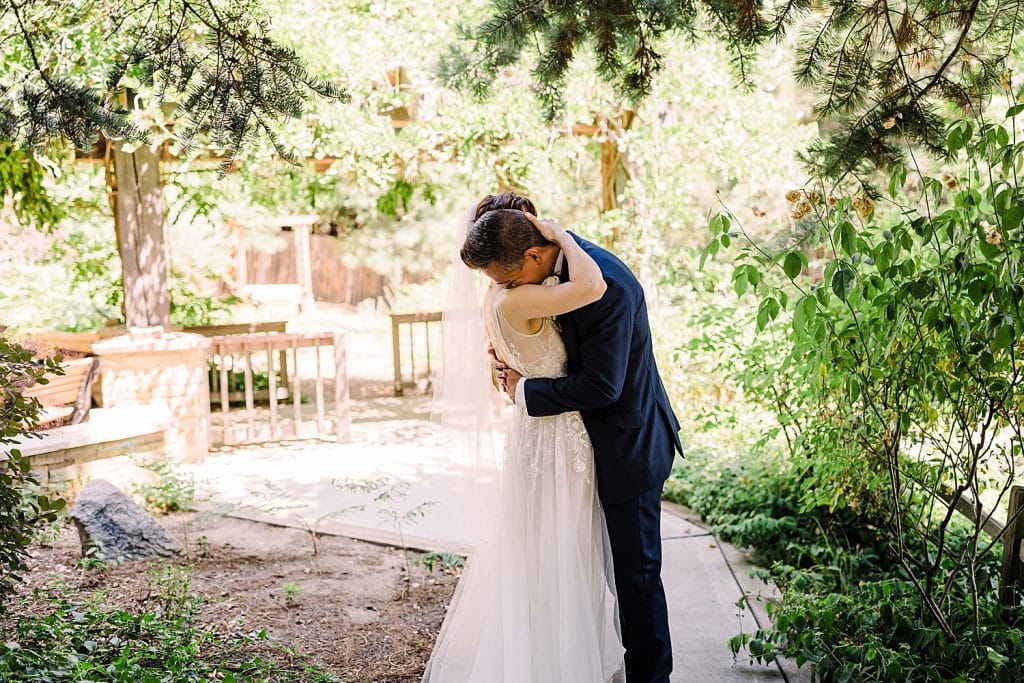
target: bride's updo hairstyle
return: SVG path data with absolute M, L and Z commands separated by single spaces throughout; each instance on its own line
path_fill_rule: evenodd
M 524 214 L 536 215 L 536 209 L 530 200 L 511 192 L 488 196 L 478 204 L 473 225 L 468 230 L 460 255 L 463 261 L 469 268 L 482 269 L 492 263 L 507 272 L 520 268 L 524 261 L 524 253 L 528 248 L 546 246 L 553 244 L 542 236 Z
M 488 195 L 481 200 L 477 206 L 474 218 L 474 222 L 480 218 L 489 211 L 504 209 L 511 209 L 525 212 L 535 216 L 537 215 L 535 207 L 531 200 L 525 197 L 519 195 L 514 192 L 507 192 L 496 195 Z

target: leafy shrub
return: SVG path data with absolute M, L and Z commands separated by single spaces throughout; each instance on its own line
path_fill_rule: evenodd
M 338 680 L 320 669 L 303 662 L 288 650 L 266 642 L 266 631 L 226 639 L 202 628 L 197 619 L 200 600 L 190 592 L 191 568 L 159 564 L 150 571 L 150 593 L 159 603 L 153 612 L 137 613 L 109 606 L 100 592 L 84 600 L 69 599 L 59 583 L 49 586 L 43 612 L 20 618 L 14 628 L 4 632 L 0 652 L 0 680 L 34 682 L 74 680 L 141 681 L 217 680 L 222 681 L 306 681 L 324 683 Z M 262 657 L 258 652 L 267 648 L 278 649 L 289 661 L 288 665 Z M 43 594 L 38 591 L 33 599 L 42 600 Z
M 737 294 L 757 297 L 756 331 L 775 346 L 775 359 L 761 366 L 762 383 L 747 385 L 778 418 L 785 431 L 789 481 L 769 484 L 792 508 L 781 508 L 768 497 L 766 508 L 740 508 L 736 520 L 726 491 L 721 502 L 708 498 L 724 531 L 774 553 L 792 533 L 792 558 L 781 557 L 772 568 L 785 591 L 774 629 L 733 641 L 761 660 L 784 652 L 815 663 L 824 680 L 1011 680 L 1013 658 L 1020 658 L 1024 623 L 1019 610 L 1001 607 L 998 592 L 999 541 L 983 534 L 983 518 L 969 522 L 954 512 L 958 503 L 1000 510 L 1019 475 L 1024 397 L 1024 315 L 1019 274 L 1024 266 L 1024 196 L 1017 179 L 1024 160 L 1018 120 L 1024 105 L 1012 104 L 1003 120 L 956 121 L 948 129 L 948 154 L 960 167 L 935 178 L 919 168 L 897 168 L 888 181 L 888 197 L 863 188 L 850 197 L 820 183 L 792 193 L 793 217 L 804 227 L 802 239 L 776 251 L 749 238 L 727 213 L 714 218 L 707 255 L 741 244 L 732 280 Z M 805 534 L 817 523 L 836 550 L 818 554 Z
M 193 476 L 182 476 L 177 465 L 165 457 L 140 461 L 139 466 L 154 473 L 158 479 L 154 482 L 137 483 L 132 485 L 132 493 L 142 496 L 146 506 L 153 513 L 164 515 L 174 512 L 186 512 L 194 510 L 195 498 L 195 482 Z
M 1012 681 L 1024 649 L 1024 610 L 1002 608 L 997 599 L 1000 556 L 997 546 L 979 555 L 972 586 L 968 573 L 953 574 L 955 563 L 947 558 L 943 575 L 951 580 L 945 602 L 949 624 L 959 637 L 950 640 L 934 623 L 918 589 L 897 562 L 891 534 L 848 508 L 831 512 L 826 506 L 809 510 L 801 503 L 799 476 L 786 460 L 759 453 L 724 462 L 706 462 L 700 454 L 691 454 L 670 480 L 665 497 L 690 506 L 725 539 L 752 550 L 755 561 L 769 568 L 766 573 L 781 589 L 782 601 L 766 605 L 773 622 L 772 627 L 734 636 L 727 644 L 735 655 L 745 648 L 752 660 L 768 664 L 780 656 L 792 657 L 800 666 L 811 662 L 818 681 L 908 681 L 943 680 Z M 955 524 L 949 539 L 952 557 L 965 553 L 972 541 L 973 528 L 965 523 Z
M 85 296 L 94 310 L 93 326 L 106 321 L 123 321 L 123 285 L 116 243 L 105 235 L 101 237 L 92 230 L 79 228 L 69 230 L 64 239 L 53 242 L 48 261 L 62 264 L 70 274 L 70 286 L 73 291 Z M 186 273 L 172 267 L 168 274 L 171 324 L 182 326 L 197 326 L 215 324 L 228 318 L 233 307 L 241 301 L 236 295 L 221 296 L 214 293 L 221 278 L 217 273 L 205 270 Z
M 64 506 L 64 500 L 52 499 L 40 490 L 38 478 L 32 473 L 29 459 L 16 448 L 7 448 L 5 453 L 0 454 L 0 490 L 0 612 L 4 609 L 5 599 L 14 589 L 20 579 L 19 574 L 25 570 L 25 558 L 36 526 L 55 521 L 59 512 Z M 37 426 L 41 407 L 37 398 L 25 398 L 20 392 L 34 382 L 46 384 L 45 373 L 62 374 L 58 358 L 33 359 L 31 351 L 0 336 L 0 447 L 14 443 L 19 436 L 28 435 Z

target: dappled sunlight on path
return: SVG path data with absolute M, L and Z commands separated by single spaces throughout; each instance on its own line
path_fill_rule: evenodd
M 439 426 L 429 420 L 429 402 L 422 397 L 380 398 L 353 402 L 352 441 L 344 444 L 314 440 L 239 446 L 214 452 L 203 464 L 182 466 L 196 478 L 197 495 L 211 509 L 237 516 L 302 527 L 319 533 L 341 534 L 383 543 L 400 544 L 400 533 L 408 545 L 424 550 L 468 552 L 471 542 L 459 530 L 459 511 L 451 503 L 459 498 L 462 485 L 484 475 L 463 472 L 444 444 Z M 392 491 L 388 501 L 374 501 L 385 489 Z

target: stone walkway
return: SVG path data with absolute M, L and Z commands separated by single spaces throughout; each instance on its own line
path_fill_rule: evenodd
M 185 467 L 196 478 L 197 492 L 210 510 L 243 518 L 394 545 L 405 544 L 423 550 L 468 552 L 468 538 L 452 532 L 461 512 L 445 507 L 444 501 L 453 497 L 460 480 L 436 425 L 429 421 L 429 402 L 422 397 L 366 399 L 353 402 L 353 441 L 345 444 L 311 441 L 239 447 L 213 453 L 204 463 Z M 734 660 L 725 645 L 727 639 L 741 630 L 749 631 L 769 623 L 758 595 L 772 596 L 773 587 L 746 577 L 747 562 L 735 548 L 720 542 L 683 508 L 666 503 L 663 515 L 664 562 L 663 577 L 669 602 L 675 661 L 673 682 L 792 681 L 810 680 L 807 670 L 796 671 L 794 666 L 762 666 Z M 359 490 L 368 482 L 376 482 L 374 491 Z M 382 492 L 391 494 L 389 500 L 375 500 Z M 748 609 L 736 607 L 745 595 Z

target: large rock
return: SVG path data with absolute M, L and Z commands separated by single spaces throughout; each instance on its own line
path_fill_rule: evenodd
M 146 511 L 108 481 L 94 478 L 85 485 L 69 513 L 76 525 L 82 545 L 83 557 L 91 544 L 95 545 L 102 558 L 109 561 L 116 561 L 174 556 L 182 550 L 181 545 Z

